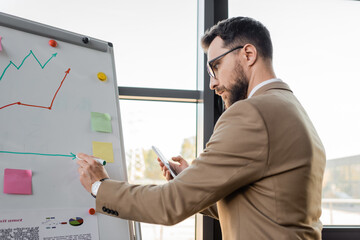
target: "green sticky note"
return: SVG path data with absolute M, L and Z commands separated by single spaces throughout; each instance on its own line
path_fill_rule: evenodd
M 100 132 L 105 132 L 110 133 L 112 132 L 111 117 L 109 114 L 105 113 L 91 112 L 91 128 L 93 131 Z

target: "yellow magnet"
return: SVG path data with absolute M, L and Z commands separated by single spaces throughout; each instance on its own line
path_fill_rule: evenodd
M 107 79 L 107 77 L 105 73 L 101 72 L 100 71 L 97 75 L 98 79 L 101 81 L 106 81 Z

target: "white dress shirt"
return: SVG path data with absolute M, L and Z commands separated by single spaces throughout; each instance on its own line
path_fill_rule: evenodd
M 250 93 L 248 97 L 249 98 L 251 98 L 256 91 L 263 86 L 264 86 L 271 83 L 276 82 L 282 82 L 282 80 L 277 78 L 272 78 L 274 79 L 265 80 L 267 81 L 262 82 L 254 87 Z

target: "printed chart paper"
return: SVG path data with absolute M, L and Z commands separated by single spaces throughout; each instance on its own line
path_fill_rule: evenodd
M 29 239 L 52 240 L 83 239 L 81 240 L 99 240 L 97 215 L 89 215 L 88 209 L 47 209 L 15 211 L 1 210 L 0 213 L 0 239 Z

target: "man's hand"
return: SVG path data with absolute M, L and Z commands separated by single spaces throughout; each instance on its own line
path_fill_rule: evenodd
M 186 160 L 185 160 L 180 156 L 176 156 L 178 157 L 172 157 L 172 160 L 180 164 L 175 164 L 171 162 L 168 162 L 175 171 L 177 175 L 178 174 L 188 167 L 189 165 Z M 158 157 L 157 161 L 158 160 L 160 166 L 164 176 L 168 181 L 172 179 L 173 179 L 170 172 L 167 168 L 161 161 Z
M 79 166 L 78 171 L 80 175 L 80 181 L 84 188 L 90 193 L 91 193 L 91 187 L 94 182 L 104 178 L 109 178 L 109 177 L 104 167 L 94 159 L 90 156 L 82 153 L 80 153 L 76 156 L 82 160 L 80 160 L 76 161 Z

